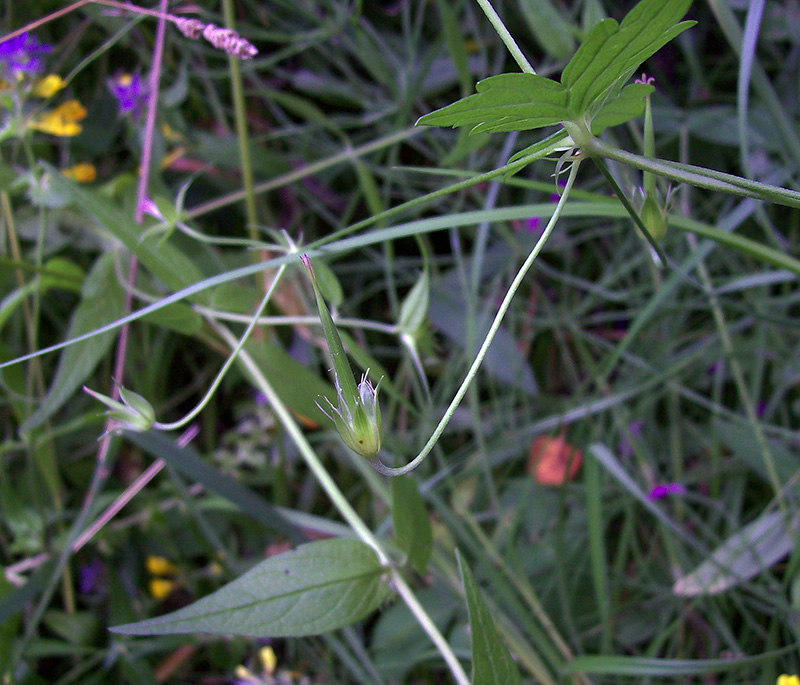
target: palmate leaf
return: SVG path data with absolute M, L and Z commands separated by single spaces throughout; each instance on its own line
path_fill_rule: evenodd
M 473 125 L 472 133 L 534 129 L 557 124 L 570 116 L 567 108 L 568 96 L 563 87 L 555 81 L 537 75 L 521 73 L 511 73 L 490 77 L 479 82 L 476 87 L 477 93 L 424 116 L 417 121 L 417 125 L 454 126 Z
M 562 73 L 561 84 L 569 92 L 569 109 L 573 117 L 580 117 L 598 103 L 609 97 L 614 97 L 639 66 L 665 44 L 697 22 L 691 21 L 675 24 L 687 12 L 692 0 L 643 0 L 630 11 L 620 25 L 614 19 L 605 19 L 594 27 Z
M 655 91 L 654 86 L 641 83 L 634 83 L 626 86 L 622 89 L 617 97 L 609 100 L 603 106 L 591 120 L 591 130 L 594 135 L 600 135 L 606 128 L 618 125 L 643 115 L 645 103 L 645 97 Z
M 421 117 L 416 124 L 440 126 L 472 126 L 472 132 L 503 132 L 534 129 L 570 122 L 587 123 L 596 136 L 609 126 L 617 125 L 642 115 L 645 96 L 653 91 L 651 87 L 635 84 L 623 88 L 625 83 L 642 63 L 664 45 L 696 22 L 690 21 L 675 24 L 687 11 L 692 0 L 642 0 L 620 24 L 614 19 L 604 19 L 594 27 L 562 73 L 561 83 L 541 76 L 525 73 L 497 75 L 478 82 L 475 94 Z

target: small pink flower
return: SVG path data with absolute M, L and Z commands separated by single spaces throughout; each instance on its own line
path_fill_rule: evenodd
M 641 77 L 635 80 L 635 83 L 639 84 L 652 85 L 656 82 L 654 77 L 647 77 L 646 73 L 643 72 Z

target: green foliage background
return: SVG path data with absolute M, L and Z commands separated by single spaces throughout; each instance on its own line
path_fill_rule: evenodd
M 428 459 L 402 481 L 391 482 L 345 448 L 315 403 L 321 394 L 335 401 L 312 291 L 290 246 L 309 251 L 357 375 L 369 368 L 381 385 L 385 464 L 401 466 L 417 455 L 453 398 L 507 288 L 556 206 L 555 160 L 540 160 L 514 175 L 467 182 L 504 164 L 554 129 L 488 133 L 413 126 L 418 118 L 474 93 L 477 82 L 519 69 L 477 3 L 464 1 L 240 0 L 206 6 L 198 18 L 224 26 L 226 10 L 259 54 L 241 64 L 167 26 L 149 192 L 164 217 L 137 224 L 135 192 L 144 136 L 145 117 L 120 116 L 106 80 L 121 72 L 150 73 L 157 19 L 91 2 L 34 29 L 39 40 L 52 45 L 45 67 L 69 82 L 50 102 L 27 100 L 24 117 L 74 96 L 89 110 L 78 137 L 61 138 L 7 125 L 18 113 L 5 90 L 0 152 L 0 363 L 0 567 L 0 674 L 8 683 L 244 682 L 241 667 L 264 682 L 435 683 L 454 676 L 418 619 L 427 614 L 468 673 L 520 673 L 523 683 L 772 682 L 798 665 L 798 348 L 798 214 L 782 191 L 752 185 L 743 198 L 720 176 L 713 189 L 673 183 L 663 269 L 599 170 L 585 162 L 558 224 L 516 296 L 475 380 Z M 656 156 L 796 191 L 800 161 L 797 21 L 795 4 L 710 0 L 692 4 L 686 17 L 698 23 L 649 58 Z M 279 664 L 271 675 L 258 659 L 263 640 L 192 635 L 137 637 L 108 632 L 109 627 L 150 619 L 206 597 L 256 564 L 309 541 L 325 539 L 331 565 L 342 564 L 359 531 L 310 461 L 278 405 L 300 426 L 317 460 L 418 600 L 419 611 L 374 584 L 384 559 L 361 558 L 378 610 L 357 623 L 309 637 L 268 638 Z M 634 3 L 588 0 L 503 0 L 492 4 L 539 75 L 556 79 L 592 27 L 606 15 L 621 20 Z M 241 335 L 279 267 L 282 277 L 243 352 L 276 391 L 265 400 L 252 369 L 240 359 L 196 418 L 189 448 L 178 449 L 178 431 L 109 437 L 107 457 L 97 465 L 105 419 L 83 385 L 111 395 L 117 366 L 125 387 L 150 401 L 160 422 L 179 420 L 200 401 L 232 349 L 222 329 Z M 527 461 L 536 438 L 561 437 L 584 456 L 580 474 L 556 488 L 538 483 Z M 2 29 L 9 33 L 64 7 L 62 3 L 6 1 Z M 604 130 L 603 145 L 642 155 L 644 127 L 637 118 Z M 629 198 L 643 179 L 634 159 L 609 158 L 609 173 Z M 151 479 L 87 541 L 75 539 L 144 474 Z M 80 162 L 95 164 L 98 179 L 82 186 L 57 172 Z M 105 326 L 100 334 L 46 353 L 37 352 Z M 166 575 L 147 570 L 154 556 L 175 564 Z M 139 268 L 133 288 L 128 281 L 133 256 Z M 655 486 L 668 486 L 673 495 L 656 499 Z M 689 173 L 664 164 L 653 171 Z

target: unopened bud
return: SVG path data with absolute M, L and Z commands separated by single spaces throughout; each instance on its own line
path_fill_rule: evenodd
M 146 399 L 134 392 L 123 388 L 119 389 L 121 402 L 96 392 L 84 386 L 83 390 L 108 407 L 106 414 L 114 423 L 111 431 L 118 432 L 123 429 L 127 429 L 137 432 L 144 432 L 150 429 L 155 421 L 155 415 L 153 407 Z
M 321 411 L 333 421 L 342 439 L 348 447 L 358 454 L 370 460 L 376 458 L 380 450 L 383 433 L 383 427 L 377 395 L 380 382 L 374 388 L 367 378 L 368 371 L 363 375 L 360 383 L 356 383 L 345 354 L 342 342 L 319 288 L 310 258 L 304 254 L 301 259 L 312 283 L 323 329 L 333 364 L 334 379 L 337 395 L 337 407 L 326 398 L 331 414 L 318 404 Z

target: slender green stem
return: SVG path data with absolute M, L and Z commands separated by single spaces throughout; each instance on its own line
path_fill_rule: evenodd
M 235 360 L 258 321 L 260 316 L 270 299 L 287 265 L 281 265 L 268 289 L 251 319 L 248 326 L 211 384 L 202 400 L 188 413 L 180 420 L 167 424 L 155 422 L 152 427 L 161 430 L 175 430 L 185 425 L 202 411 L 222 381 L 228 370 Z
M 650 171 L 665 178 L 721 192 L 768 201 L 785 206 L 800 207 L 800 192 L 794 191 L 697 166 L 656 159 L 651 159 L 622 150 L 592 137 L 583 144 L 583 151 L 590 155 L 611 159 L 645 171 Z
M 258 216 L 256 211 L 254 181 L 250 150 L 251 144 L 248 135 L 245 100 L 240 61 L 237 57 L 230 55 L 228 57 L 238 143 L 245 202 L 248 235 L 251 240 L 258 241 Z M 226 27 L 235 30 L 235 23 L 234 4 L 233 0 L 223 0 L 223 9 Z
M 420 134 L 423 130 L 410 127 L 354 148 L 348 146 L 343 150 L 325 159 L 314 162 L 285 174 L 280 175 L 256 185 L 253 190 L 257 194 L 266 192 L 289 185 L 304 178 L 311 176 L 340 163 L 347 162 L 366 154 L 396 144 Z M 247 190 L 239 190 L 199 205 L 187 210 L 184 217 L 189 220 L 235 203 L 243 199 L 247 194 Z
M 470 685 L 470 681 L 454 652 L 400 574 L 392 565 L 388 555 L 378 540 L 350 504 L 321 462 L 293 417 L 253 359 L 246 351 L 241 350 L 238 357 L 249 373 L 260 391 L 264 393 L 273 409 L 319 483 L 341 515 L 361 540 L 372 548 L 391 576 L 391 582 L 418 622 L 434 643 L 444 659 L 458 685 Z M 236 348 L 237 340 L 229 330 L 220 324 L 212 321 L 211 325 L 232 348 Z
M 534 74 L 536 73 L 533 67 L 528 61 L 512 36 L 491 4 L 489 0 L 476 0 L 478 4 L 484 12 L 495 30 L 523 72 Z
M 603 174 L 607 181 L 611 186 L 620 201 L 648 242 L 660 259 L 662 266 L 667 266 L 667 258 L 660 246 L 644 224 L 639 214 L 632 205 L 624 192 L 617 183 L 601 158 L 593 158 L 593 160 Z
M 788 511 L 783 492 L 783 487 L 776 469 L 773 456 L 756 413 L 755 407 L 747 387 L 746 380 L 729 332 L 728 326 L 716 295 L 713 289 L 713 284 L 704 261 L 700 261 L 697 266 L 698 273 L 707 291 L 714 320 L 721 343 L 730 364 L 731 373 L 748 420 L 752 427 L 755 439 L 778 504 L 782 512 L 788 516 Z M 694 235 L 688 234 L 687 239 L 691 248 L 696 249 L 698 244 Z
M 378 331 L 387 335 L 396 335 L 400 334 L 399 328 L 394 324 L 388 324 L 372 320 L 356 318 L 349 318 L 334 316 L 334 324 L 339 327 Z M 256 324 L 264 326 L 306 326 L 319 324 L 319 316 L 297 315 L 295 316 L 262 316 L 257 318 Z M 195 304 L 194 310 L 205 316 L 221 320 L 239 323 L 248 323 L 253 320 L 252 316 L 217 310 Z
M 378 459 L 372 462 L 375 467 L 380 473 L 390 476 L 400 476 L 412 471 L 425 459 L 441 436 L 475 376 L 498 330 L 515 294 L 528 271 L 539 254 L 556 224 L 566 203 L 578 171 L 581 159 L 575 158 L 567 182 L 560 199 L 543 233 L 517 273 L 506 294 L 473 363 L 445 413 L 427 443 L 413 460 L 404 466 L 395 468 L 386 466 Z

